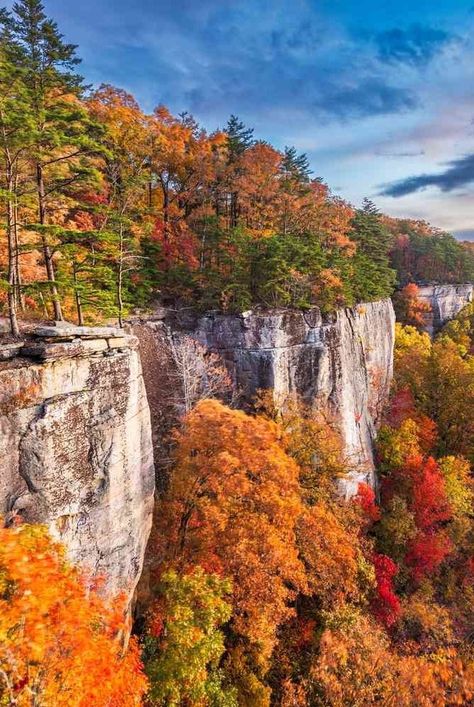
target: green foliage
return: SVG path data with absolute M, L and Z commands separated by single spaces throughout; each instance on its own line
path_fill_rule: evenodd
M 383 225 L 380 214 L 370 200 L 365 200 L 363 208 L 357 212 L 353 220 L 353 227 L 349 237 L 357 243 L 357 249 L 354 259 L 354 296 L 357 301 L 370 301 L 386 297 L 391 295 L 394 287 L 396 274 L 390 266 L 388 254 L 392 238 L 387 228 Z
M 223 685 L 219 662 L 224 652 L 223 632 L 219 628 L 229 620 L 231 613 L 230 605 L 225 600 L 231 589 L 230 581 L 206 573 L 198 567 L 190 574 L 180 576 L 171 570 L 163 574 L 158 587 L 158 599 L 152 610 L 153 614 L 148 634 L 145 640 L 145 659 L 146 669 L 151 685 L 149 697 L 151 704 L 179 707 L 184 704 L 204 704 L 213 707 L 233 707 L 237 704 L 233 690 Z
M 308 184 L 310 180 L 311 171 L 309 163 L 306 153 L 298 154 L 295 148 L 285 146 L 284 151 L 281 168 L 282 174 L 285 179 L 289 181 L 293 181 L 300 184 Z
M 253 128 L 248 128 L 237 116 L 231 115 L 227 123 L 226 129 L 225 131 L 228 137 L 227 146 L 228 147 L 229 159 L 232 160 L 249 148 L 253 143 Z

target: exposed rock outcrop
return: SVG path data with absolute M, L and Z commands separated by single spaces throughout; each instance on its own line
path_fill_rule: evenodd
M 63 542 L 72 561 L 85 567 L 95 575 L 104 575 L 110 592 L 123 591 L 132 597 L 141 572 L 145 549 L 151 527 L 154 489 L 154 468 L 149 412 L 136 340 L 122 332 L 108 329 L 80 331 L 74 328 L 48 328 L 26 343 L 17 356 L 0 364 L 0 512 L 7 520 L 18 513 L 25 521 L 45 523 L 54 537 Z
M 452 319 L 469 303 L 473 301 L 474 289 L 474 284 L 466 283 L 468 284 L 450 285 L 439 285 L 419 286 L 419 298 L 428 303 L 431 308 L 431 312 L 425 316 L 426 330 L 432 335 L 441 329 L 446 323 Z
M 390 300 L 382 300 L 323 316 L 318 308 L 305 312 L 287 310 L 244 313 L 240 315 L 227 315 L 216 313 L 199 316 L 188 313 L 174 313 L 164 310 L 151 320 L 135 326 L 134 330 L 147 345 L 147 357 L 150 362 L 150 329 L 161 342 L 157 350 L 163 350 L 163 341 L 170 333 L 173 337 L 190 336 L 211 352 L 219 353 L 224 360 L 244 404 L 250 400 L 258 389 L 271 388 L 277 400 L 282 400 L 289 394 L 296 393 L 309 403 L 329 412 L 339 424 L 348 457 L 354 472 L 345 489 L 348 494 L 354 493 L 361 478 L 374 483 L 373 444 L 381 410 L 387 399 L 392 373 L 395 316 Z M 147 384 L 153 388 L 153 376 Z

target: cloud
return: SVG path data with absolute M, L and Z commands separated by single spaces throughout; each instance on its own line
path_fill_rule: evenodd
M 415 96 L 410 90 L 393 85 L 376 77 L 367 79 L 361 79 L 353 84 L 348 81 L 346 86 L 328 85 L 319 94 L 314 103 L 315 108 L 324 113 L 344 119 L 348 119 L 397 113 L 401 113 L 417 107 L 417 100 Z
M 409 151 L 411 150 L 401 151 L 389 151 L 377 150 L 373 153 L 377 156 L 387 158 L 392 158 L 396 159 L 401 158 L 412 158 L 426 155 L 424 150 L 417 150 Z
M 407 30 L 396 28 L 376 34 L 375 40 L 378 50 L 378 56 L 381 61 L 390 64 L 402 63 L 418 67 L 426 65 L 449 43 L 455 41 L 455 37 L 442 30 L 419 24 L 414 24 Z
M 390 196 L 396 198 L 402 197 L 425 189 L 431 186 L 437 187 L 444 192 L 451 192 L 474 182 L 474 154 L 470 154 L 458 159 L 448 162 L 448 166 L 445 171 L 437 174 L 423 174 L 406 178 L 389 184 L 383 185 L 379 194 L 385 196 Z

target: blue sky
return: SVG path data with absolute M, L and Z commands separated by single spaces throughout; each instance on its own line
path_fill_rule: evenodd
M 57 20 L 67 39 L 79 44 L 83 75 L 92 83 L 109 82 L 131 91 L 147 111 L 162 102 L 175 111 L 189 110 L 210 129 L 223 125 L 231 112 L 255 128 L 256 136 L 270 141 L 277 146 L 294 145 L 309 155 L 315 175 L 321 175 L 337 193 L 359 205 L 364 195 L 374 199 L 381 209 L 393 215 L 424 218 L 445 229 L 465 233 L 474 230 L 474 0 L 355 0 L 114 0 L 45 0 L 47 12 Z

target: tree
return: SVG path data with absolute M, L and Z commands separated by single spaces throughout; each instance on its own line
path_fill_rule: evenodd
M 380 554 L 375 554 L 373 560 L 375 569 L 376 585 L 376 592 L 371 606 L 374 616 L 387 628 L 392 627 L 399 619 L 401 612 L 400 600 L 396 595 L 393 588 L 393 579 L 397 573 L 398 569 L 395 563 L 387 556 Z
M 229 156 L 229 160 L 233 160 L 237 157 L 241 155 L 254 144 L 253 136 L 254 130 L 245 126 L 245 125 L 236 115 L 231 115 L 227 123 L 225 131 L 227 138 L 227 147 Z
M 308 159 L 305 153 L 298 154 L 294 147 L 285 146 L 284 153 L 282 161 L 281 170 L 284 179 L 293 180 L 300 184 L 308 184 L 310 180 L 310 176 L 312 172 L 310 168 Z
M 141 667 L 137 643 L 133 638 L 126 649 L 120 639 L 125 628 L 123 599 L 119 598 L 111 602 L 104 600 L 93 586 L 66 561 L 62 548 L 51 541 L 43 527 L 21 525 L 0 529 L 0 703 L 22 707 L 34 705 L 49 705 L 83 707 L 93 704 L 99 707 L 138 707 L 147 686 Z
M 357 250 L 354 259 L 354 268 L 357 279 L 356 292 L 356 301 L 365 301 L 389 296 L 392 292 L 395 280 L 395 271 L 390 268 L 388 254 L 391 241 L 391 235 L 383 223 L 380 213 L 372 202 L 365 199 L 362 209 L 357 211 L 352 223 L 352 230 L 349 237 L 357 244 Z
M 414 283 L 408 283 L 401 291 L 397 292 L 394 298 L 394 303 L 397 315 L 397 320 L 405 325 L 413 326 L 421 330 L 426 326 L 427 321 L 427 317 L 432 310 L 431 305 L 420 298 L 420 294 L 418 286 Z
M 125 92 L 108 85 L 102 85 L 90 98 L 88 106 L 92 116 L 105 127 L 103 142 L 105 149 L 100 166 L 102 170 L 104 182 L 102 186 L 105 198 L 96 208 L 98 219 L 98 230 L 108 245 L 110 262 L 115 272 L 116 301 L 119 323 L 122 327 L 126 304 L 124 297 L 131 273 L 139 269 L 139 248 L 137 242 L 139 227 L 138 222 L 147 183 L 150 155 L 146 119 L 133 97 Z
M 227 138 L 227 159 L 229 167 L 227 177 L 231 191 L 229 209 L 230 213 L 229 224 L 231 228 L 235 228 L 238 224 L 239 210 L 239 192 L 233 188 L 233 183 L 236 178 L 242 176 L 245 172 L 241 160 L 247 150 L 254 144 L 253 137 L 253 128 L 247 128 L 243 122 L 239 120 L 237 116 L 231 115 L 228 121 L 225 131 Z
M 233 387 L 231 378 L 218 354 L 207 352 L 205 348 L 191 337 L 187 336 L 176 337 L 170 336 L 168 340 L 175 369 L 174 400 L 176 406 L 180 412 L 189 413 L 195 406 L 199 400 L 214 398 L 214 397 L 224 399 L 232 397 Z
M 327 704 L 337 707 L 380 704 L 407 707 L 418 705 L 425 707 L 442 707 L 447 704 L 468 704 L 472 698 L 474 686 L 472 666 L 451 650 L 440 649 L 425 656 L 420 656 L 400 653 L 393 649 L 385 632 L 370 619 L 359 613 L 346 616 L 334 616 L 322 636 L 320 653 L 311 668 L 309 676 L 310 704 Z
M 299 482 L 303 499 L 309 505 L 313 505 L 318 501 L 325 500 L 334 494 L 336 482 L 347 475 L 348 463 L 344 455 L 342 439 L 336 421 L 295 397 L 289 397 L 283 400 L 275 400 L 272 390 L 261 391 L 255 402 L 255 408 L 258 414 L 274 421 L 280 426 L 284 433 L 282 441 L 286 451 L 296 462 L 300 468 Z
M 104 233 L 96 231 L 86 231 L 58 228 L 56 232 L 60 243 L 61 257 L 58 263 L 57 276 L 63 294 L 71 293 L 74 300 L 78 324 L 80 326 L 85 325 L 85 310 L 102 316 L 115 316 L 119 310 L 116 298 L 116 285 L 114 269 L 111 265 L 110 243 L 104 237 Z
M 257 663 L 251 670 L 264 673 L 277 638 L 277 628 L 292 612 L 290 605 L 298 587 L 304 586 L 305 579 L 296 544 L 297 522 L 302 510 L 298 492 L 298 470 L 296 464 L 284 451 L 279 442 L 280 432 L 274 423 L 231 410 L 215 400 L 202 401 L 188 415 L 176 439 L 175 467 L 170 479 L 169 488 L 157 512 L 158 522 L 154 553 L 163 572 L 171 566 L 181 573 L 199 564 L 207 572 L 216 572 L 233 580 L 231 633 L 233 646 L 246 647 L 248 654 L 255 652 Z
M 224 707 L 233 707 L 237 704 L 233 690 L 222 686 L 222 672 L 219 668 L 219 662 L 224 652 L 224 637 L 220 627 L 230 619 L 231 607 L 225 600 L 231 592 L 231 583 L 215 575 L 206 574 L 198 566 L 189 574 L 182 576 L 171 570 L 163 574 L 157 589 L 158 595 L 149 612 L 145 642 L 145 654 L 146 668 L 151 684 L 148 700 L 153 705 L 179 706 L 184 704 L 217 705 Z
M 426 405 L 429 415 L 437 422 L 439 434 L 438 450 L 441 455 L 451 454 L 462 455 L 474 462 L 474 425 L 471 411 L 474 403 L 474 356 L 470 355 L 463 356 L 463 350 L 451 338 L 442 336 L 433 344 L 430 375 L 427 382 L 428 399 Z
M 34 177 L 37 199 L 37 223 L 42 227 L 48 225 L 48 210 L 51 198 L 77 182 L 89 177 L 90 173 L 84 157 L 99 149 L 98 138 L 101 132 L 99 126 L 91 121 L 80 101 L 82 90 L 82 78 L 75 72 L 79 61 L 75 53 L 76 46 L 64 42 L 55 22 L 46 17 L 41 0 L 19 0 L 13 6 L 13 13 L 4 12 L 1 19 L 4 30 L 10 35 L 6 50 L 8 59 L 21 70 L 22 81 L 28 98 L 30 129 L 26 135 L 28 142 L 28 155 L 34 166 Z M 55 281 L 55 268 L 46 229 L 42 228 L 41 235 L 45 265 L 53 299 L 55 319 L 62 319 L 61 305 Z
M 23 82 L 23 72 L 9 59 L 8 52 L 3 49 L 0 53 L 0 141 L 2 173 L 1 186 L 1 195 L 6 211 L 6 226 L 8 257 L 8 270 L 6 283 L 11 331 L 15 337 L 20 334 L 17 318 L 17 311 L 22 302 L 21 283 L 19 260 L 20 250 L 18 232 L 19 227 L 18 220 L 19 183 L 26 148 L 29 144 L 31 127 L 31 114 L 28 100 L 29 96 Z M 1 36 L 2 45 L 7 46 L 12 42 L 9 30 L 4 25 Z
M 327 504 L 319 503 L 305 510 L 300 520 L 298 528 L 298 545 L 301 557 L 306 566 L 308 593 L 316 599 L 319 606 L 326 610 L 337 608 L 351 600 L 355 601 L 359 600 L 359 571 L 357 539 L 330 508 Z

